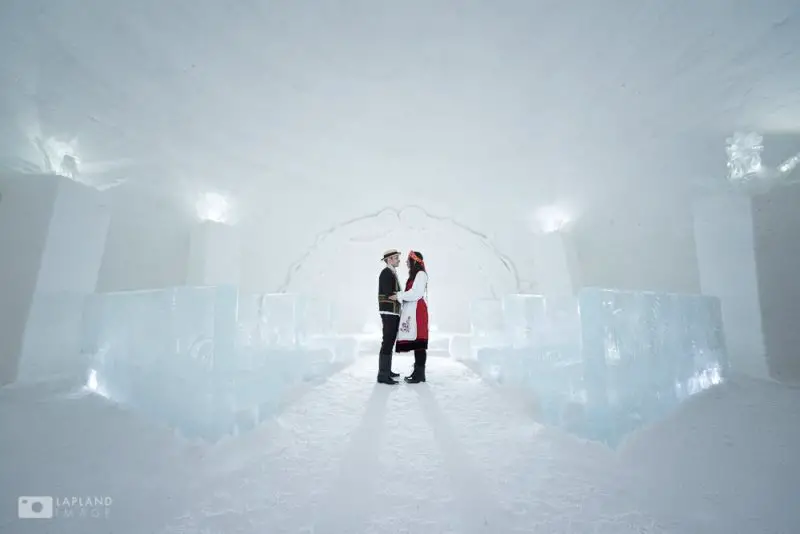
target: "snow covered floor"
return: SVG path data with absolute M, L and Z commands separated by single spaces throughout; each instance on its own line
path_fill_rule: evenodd
M 652 519 L 636 511 L 625 498 L 620 498 L 615 488 L 599 488 L 598 481 L 609 471 L 613 456 L 604 448 L 552 433 L 525 417 L 461 364 L 445 358 L 430 357 L 428 384 L 391 386 L 374 384 L 375 362 L 366 357 L 294 406 L 279 421 L 279 427 L 248 436 L 247 443 L 232 443 L 216 455 L 228 459 L 214 493 L 195 503 L 187 517 L 177 521 L 169 532 L 249 533 L 263 532 L 364 533 L 442 533 L 559 532 L 658 532 Z M 409 359 L 397 358 L 396 369 L 407 371 Z
M 56 390 L 21 393 L 6 391 L 0 395 L 0 532 L 21 533 L 276 533 L 537 533 L 638 533 L 661 532 L 696 534 L 794 533 L 800 526 L 800 507 L 791 505 L 800 493 L 800 460 L 794 452 L 800 442 L 800 391 L 764 383 L 742 382 L 713 391 L 686 405 L 674 418 L 636 435 L 617 452 L 542 427 L 462 365 L 445 357 L 430 357 L 428 384 L 388 386 L 374 384 L 374 358 L 364 358 L 296 401 L 280 418 L 241 438 L 210 447 L 184 443 L 164 429 L 153 428 L 94 397 L 66 398 Z M 114 500 L 108 517 L 19 521 L 16 508 L 18 495 L 111 496 Z M 395 369 L 406 372 L 411 360 L 398 356 Z
M 647 508 L 659 517 L 680 519 L 685 525 L 694 525 L 692 532 L 723 533 L 791 534 L 800 532 L 800 452 L 800 389 L 760 381 L 740 380 L 706 392 L 687 404 L 673 418 L 633 435 L 620 450 L 620 458 L 626 468 L 635 472 L 641 496 L 646 497 Z

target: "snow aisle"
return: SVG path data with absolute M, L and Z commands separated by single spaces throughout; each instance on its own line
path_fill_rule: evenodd
M 461 364 L 443 357 L 430 357 L 428 384 L 390 387 L 374 384 L 374 358 L 367 357 L 300 397 L 281 417 L 242 437 L 212 447 L 186 444 L 167 430 L 147 424 L 93 396 L 68 396 L 63 389 L 0 390 L 0 532 L 79 534 L 191 533 L 195 534 L 286 533 L 558 533 L 784 534 L 796 531 L 800 510 L 793 502 L 800 493 L 800 457 L 794 453 L 800 440 L 800 390 L 759 382 L 733 383 L 690 401 L 671 418 L 633 436 L 617 453 L 540 426 Z M 109 519 L 17 520 L 16 498 L 21 495 L 108 495 L 115 499 Z M 407 371 L 410 358 L 397 358 L 396 370 Z
M 604 448 L 584 443 L 545 429 L 518 412 L 468 369 L 448 358 L 429 357 L 429 383 L 391 387 L 374 384 L 374 362 L 367 357 L 308 395 L 286 413 L 276 425 L 247 437 L 248 445 L 232 443 L 221 457 L 238 456 L 241 465 L 213 480 L 213 491 L 164 532 L 243 533 L 269 532 L 348 533 L 475 533 L 548 532 L 591 533 L 662 532 L 652 519 L 632 508 L 633 498 L 615 489 L 600 490 L 597 483 L 614 469 L 614 454 Z M 408 359 L 397 358 L 396 369 L 408 368 Z

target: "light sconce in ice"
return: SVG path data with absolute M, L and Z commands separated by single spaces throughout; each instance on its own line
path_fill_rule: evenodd
M 572 218 L 564 209 L 557 206 L 549 206 L 538 209 L 533 215 L 531 223 L 532 228 L 535 232 L 547 234 L 566 230 L 572 222 Z
M 231 208 L 229 200 L 224 196 L 218 193 L 209 192 L 202 195 L 196 204 L 196 210 L 198 218 L 202 221 L 209 221 L 226 224 L 230 224 L 231 220 Z
M 757 174 L 762 171 L 762 162 L 761 155 L 763 151 L 763 137 L 755 132 L 745 133 L 738 132 L 726 140 L 727 145 L 726 150 L 728 157 L 728 163 L 727 163 L 729 179 L 733 181 L 742 180 Z
M 40 173 L 61 176 L 100 191 L 107 190 L 121 185 L 127 181 L 128 175 L 122 170 L 135 162 L 126 158 L 107 161 L 88 161 L 79 155 L 78 139 L 74 138 L 68 141 L 64 141 L 51 137 L 43 138 L 39 125 L 33 125 L 30 130 L 28 137 L 30 142 L 38 152 L 39 157 L 36 162 L 26 160 L 24 166 L 18 170 L 24 173 Z
M 87 379 L 86 388 L 95 392 L 98 388 L 97 374 L 95 370 L 91 370 Z
M 106 391 L 100 386 L 98 379 L 97 371 L 95 369 L 91 369 L 88 375 L 86 384 L 84 385 L 84 389 L 97 395 L 108 398 Z
M 46 172 L 55 174 L 72 179 L 77 180 L 80 173 L 79 167 L 80 163 L 80 159 L 77 154 L 78 150 L 77 138 L 67 143 L 51 138 L 44 140 L 37 139 L 39 150 L 43 153 Z
M 784 175 L 788 174 L 794 170 L 800 163 L 800 152 L 785 161 L 780 165 L 778 167 L 778 171 Z
M 737 133 L 726 140 L 726 150 L 728 157 L 728 178 L 733 184 L 768 188 L 775 185 L 790 183 L 788 177 L 800 163 L 800 153 L 789 158 L 775 168 L 764 165 L 762 161 L 763 143 L 763 137 L 759 134 L 751 132 L 747 134 Z

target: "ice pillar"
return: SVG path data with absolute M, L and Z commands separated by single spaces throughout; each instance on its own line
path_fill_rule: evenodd
M 0 271 L 0 384 L 16 381 L 34 381 L 81 373 L 84 367 L 80 359 L 80 337 L 85 297 L 95 291 L 110 221 L 110 210 L 102 193 L 66 178 L 53 175 L 29 175 L 13 174 L 0 177 L 0 248 L 3 252 Z
M 763 338 L 755 253 L 751 198 L 731 193 L 699 198 L 693 203 L 693 214 L 696 252 L 701 291 L 705 294 L 720 298 L 724 329 L 731 366 L 734 372 L 762 378 L 769 378 Z
M 240 275 L 240 245 L 236 228 L 228 225 L 211 221 L 203 221 L 192 230 L 191 236 L 187 283 L 196 286 L 225 285 L 233 285 L 238 286 Z
M 570 235 L 564 232 L 553 232 L 535 235 L 533 246 L 535 254 L 533 267 L 539 293 L 546 297 L 563 297 L 574 296 L 579 287 L 579 265 L 577 259 L 576 249 Z

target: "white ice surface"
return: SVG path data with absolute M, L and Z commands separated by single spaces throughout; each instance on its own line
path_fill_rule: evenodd
M 790 501 L 800 493 L 800 463 L 793 451 L 800 437 L 800 391 L 767 384 L 740 383 L 694 400 L 670 420 L 635 436 L 617 453 L 543 427 L 460 364 L 447 358 L 430 356 L 428 384 L 391 387 L 374 385 L 375 359 L 368 356 L 298 399 L 280 418 L 243 437 L 210 447 L 182 442 L 166 430 L 150 427 L 92 397 L 65 398 L 57 389 L 0 393 L 0 532 L 27 533 L 289 533 L 568 533 L 795 533 L 800 514 Z M 115 499 L 108 519 L 16 520 L 17 495 L 108 495 Z M 397 356 L 395 369 L 405 371 L 411 360 Z

